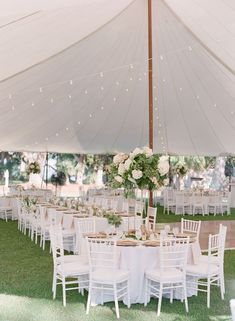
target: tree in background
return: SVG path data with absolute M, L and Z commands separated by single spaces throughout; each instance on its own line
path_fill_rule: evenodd
M 9 180 L 13 180 L 17 181 L 22 179 L 19 168 L 20 167 L 21 159 L 21 153 L 17 152 L 1 152 L 0 155 L 0 179 L 3 180 L 4 178 L 4 173 L 7 169 L 9 172 Z

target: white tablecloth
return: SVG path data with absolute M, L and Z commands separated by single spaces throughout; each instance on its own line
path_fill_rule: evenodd
M 119 263 L 119 268 L 131 271 L 130 272 L 130 300 L 131 304 L 137 303 L 142 304 L 144 303 L 145 279 L 145 270 L 157 268 L 159 265 L 159 259 L 160 247 L 148 247 L 142 246 L 130 247 L 126 247 L 118 247 L 120 252 Z M 101 293 L 97 291 L 91 299 L 92 305 L 96 305 L 101 303 Z M 192 248 L 190 244 L 190 248 L 188 258 L 188 263 L 193 264 Z M 197 294 L 197 290 L 187 289 L 187 296 L 189 297 Z M 178 290 L 178 292 L 174 292 L 174 299 L 181 299 L 181 294 Z M 113 301 L 113 298 L 109 296 L 104 296 L 104 302 Z M 128 304 L 126 298 L 123 299 L 124 304 Z M 188 281 L 193 279 L 191 278 L 187 278 Z

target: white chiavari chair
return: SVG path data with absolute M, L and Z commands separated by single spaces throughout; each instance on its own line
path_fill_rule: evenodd
M 72 259 L 70 254 L 68 257 L 64 255 L 63 241 L 63 237 L 62 230 L 61 226 L 51 225 L 49 230 L 52 249 L 53 257 L 53 262 L 54 268 L 52 289 L 53 295 L 53 299 L 57 298 L 56 297 L 56 289 L 58 284 L 62 284 L 63 298 L 63 305 L 66 306 L 66 291 L 73 290 L 79 290 L 83 292 L 84 289 L 88 288 L 88 281 L 89 269 L 88 265 L 81 260 L 75 255 L 76 259 Z
M 158 304 L 157 315 L 160 315 L 162 299 L 163 293 L 170 292 L 170 302 L 173 303 L 173 291 L 177 290 L 181 290 L 183 294 L 182 298 L 184 299 L 186 312 L 188 312 L 188 306 L 186 286 L 186 266 L 188 254 L 189 238 L 185 238 L 181 239 L 161 239 L 160 248 L 160 257 L 159 268 L 146 270 L 145 275 L 145 301 L 144 305 L 146 306 L 148 301 L 151 297 L 158 297 Z
M 116 245 L 116 241 L 111 240 L 91 239 L 87 239 L 87 243 L 89 263 L 89 290 L 87 304 L 87 308 L 86 313 L 88 314 L 91 303 L 91 299 L 92 295 L 101 292 L 102 302 L 105 294 L 110 293 L 114 296 L 115 307 L 116 313 L 117 318 L 119 318 L 119 308 L 118 301 L 122 298 L 127 297 L 128 307 L 130 307 L 130 299 L 129 280 L 130 274 L 128 270 L 122 270 L 118 268 L 118 253 Z
M 207 307 L 210 308 L 210 299 L 211 285 L 216 285 L 220 287 L 221 297 L 222 301 L 224 298 L 224 291 L 225 293 L 224 284 L 224 278 L 222 273 L 223 269 L 223 264 L 224 260 L 223 255 L 224 253 L 222 244 L 220 234 L 213 235 L 209 234 L 208 252 L 208 256 L 206 262 L 199 261 L 199 263 L 194 265 L 188 264 L 186 268 L 186 272 L 188 276 L 192 277 L 191 286 L 200 291 L 207 293 Z
M 181 233 L 190 233 L 195 234 L 197 240 L 198 242 L 199 238 L 201 227 L 201 221 L 188 220 L 183 218 L 181 218 Z

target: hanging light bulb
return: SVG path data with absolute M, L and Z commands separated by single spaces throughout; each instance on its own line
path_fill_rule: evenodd
M 70 85 L 73 85 L 73 80 L 71 80 L 69 81 Z
M 40 87 L 39 90 L 40 93 L 44 92 L 43 91 L 42 87 Z

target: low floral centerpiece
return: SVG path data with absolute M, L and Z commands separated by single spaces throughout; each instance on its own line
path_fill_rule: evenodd
M 29 197 L 31 196 L 27 196 L 23 198 L 22 203 L 22 208 L 28 213 L 35 213 L 37 208 L 36 209 L 36 205 L 38 200 L 37 198 Z
M 108 223 L 109 224 L 115 227 L 116 228 L 120 226 L 122 222 L 122 218 L 119 216 L 113 213 L 107 213 L 103 215 L 105 216 L 104 217 L 107 219 Z
M 26 171 L 27 171 L 28 174 L 39 174 L 41 170 L 40 171 L 40 166 L 38 162 L 36 160 L 35 162 L 31 162 L 28 166 Z
M 109 179 L 111 187 L 116 188 L 124 188 L 126 192 L 130 191 L 135 189 L 135 188 L 152 190 L 159 189 L 161 186 L 170 184 L 169 183 L 168 175 L 169 171 L 169 156 L 160 156 L 153 153 L 152 149 L 145 147 L 141 149 L 137 148 L 128 154 L 120 153 L 114 156 L 113 161 L 110 167 L 110 172 Z

